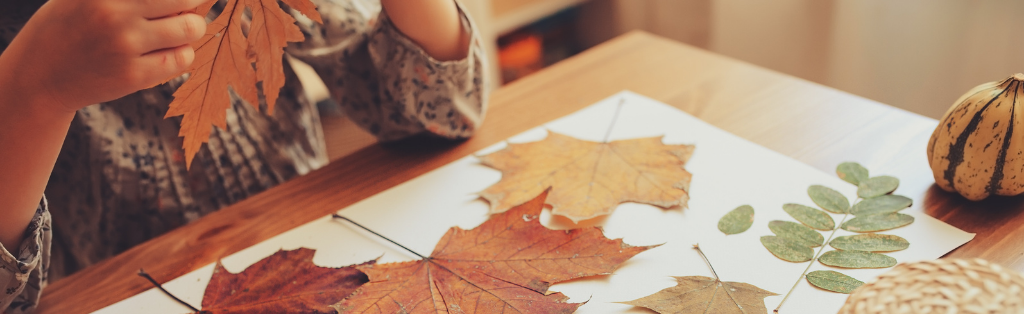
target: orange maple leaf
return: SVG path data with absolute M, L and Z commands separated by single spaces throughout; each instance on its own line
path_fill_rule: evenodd
M 315 266 L 312 261 L 315 251 L 311 249 L 300 248 L 292 251 L 280 251 L 255 263 L 239 273 L 231 274 L 218 262 L 203 297 L 201 314 L 258 313 L 334 313 L 335 304 L 348 296 L 360 286 L 368 281 L 366 275 L 352 266 L 336 268 Z M 362 265 L 373 264 L 372 261 Z
M 688 192 L 691 175 L 683 167 L 693 153 L 694 145 L 666 145 L 657 137 L 604 142 L 595 142 L 580 140 L 551 131 L 543 141 L 518 144 L 511 144 L 503 150 L 481 157 L 481 163 L 503 172 L 501 180 L 478 194 L 491 204 L 491 213 L 499 213 L 528 200 L 531 196 L 553 186 L 558 188 L 551 193 L 552 214 L 565 216 L 575 222 L 611 213 L 618 204 L 627 201 L 645 203 L 666 208 L 677 205 L 684 206 L 689 198 Z
M 549 294 L 548 289 L 553 283 L 583 277 L 609 273 L 631 257 L 655 246 L 634 247 L 605 237 L 597 227 L 569 230 L 550 230 L 541 225 L 538 219 L 548 193 L 546 191 L 534 199 L 502 214 L 495 215 L 476 228 L 467 231 L 454 226 L 441 238 L 431 256 L 418 261 L 358 266 L 371 280 L 339 304 L 338 311 L 344 313 L 572 313 L 583 303 L 566 303 L 567 297 L 559 293 Z
M 228 86 L 242 99 L 258 109 L 257 81 L 263 81 L 263 90 L 268 106 L 268 115 L 272 111 L 285 80 L 282 61 L 283 49 L 289 42 L 302 41 L 304 37 L 292 17 L 281 9 L 276 0 L 228 0 L 223 10 L 216 19 L 208 25 L 206 34 L 192 45 L 195 50 L 195 59 L 188 69 L 189 77 L 178 89 L 165 117 L 183 116 L 179 136 L 184 138 L 183 145 L 188 167 L 203 143 L 207 142 L 212 131 L 211 125 L 226 129 L 226 110 L 232 105 Z M 322 21 L 313 4 L 307 0 L 286 0 L 285 3 L 318 22 Z M 253 12 L 248 38 L 242 33 L 242 15 L 246 6 Z M 196 13 L 205 16 L 217 0 L 213 0 L 198 7 Z M 255 69 L 250 53 L 255 53 Z

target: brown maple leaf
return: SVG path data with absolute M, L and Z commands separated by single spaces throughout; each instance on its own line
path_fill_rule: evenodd
M 499 213 L 528 200 L 532 196 L 552 186 L 559 187 L 551 193 L 549 202 L 552 206 L 552 214 L 565 216 L 575 222 L 611 213 L 618 204 L 624 202 L 640 202 L 667 208 L 678 205 L 686 207 L 691 176 L 683 167 L 693 153 L 694 145 L 664 145 L 660 137 L 642 138 L 601 143 L 581 140 L 550 131 L 544 140 L 519 144 L 509 144 L 507 148 L 479 158 L 483 164 L 502 171 L 502 180 L 478 194 L 490 203 L 492 213 Z
M 281 9 L 276 0 L 228 0 L 222 12 L 208 25 L 206 34 L 192 45 L 195 50 L 195 59 L 188 69 L 189 77 L 178 89 L 165 117 L 183 116 L 179 136 L 183 138 L 187 167 L 203 143 L 207 142 L 214 126 L 226 129 L 226 111 L 231 105 L 229 87 L 242 99 L 258 109 L 257 81 L 261 81 L 270 114 L 284 83 L 282 58 L 284 48 L 288 42 L 302 41 L 304 37 L 292 17 Z M 313 4 L 307 0 L 287 0 L 283 1 L 317 22 L 322 22 Z M 242 15 L 246 6 L 253 12 L 248 37 L 242 33 Z M 195 13 L 205 16 L 217 0 L 213 0 L 196 8 Z M 253 57 L 250 52 L 254 54 L 257 67 L 253 68 Z
M 609 273 L 629 258 L 652 247 L 636 247 L 625 244 L 619 239 L 613 240 L 605 238 L 600 229 L 594 227 L 570 230 L 550 230 L 540 224 L 538 218 L 548 193 L 546 191 L 534 199 L 502 214 L 495 215 L 475 229 L 465 230 L 455 227 L 449 230 L 438 243 L 430 257 L 417 261 L 359 266 L 370 278 L 370 282 L 364 285 L 339 305 L 339 312 L 350 313 L 572 313 L 582 303 L 566 303 L 568 298 L 560 293 L 549 294 L 548 289 L 553 283 L 583 277 Z
M 315 251 L 307 248 L 300 248 L 295 250 L 287 251 L 282 250 L 248 267 L 240 273 L 231 274 L 218 262 L 203 297 L 201 314 L 252 313 L 335 313 L 334 305 L 349 295 L 368 280 L 366 275 L 352 266 L 336 268 L 315 266 L 312 261 Z M 371 261 L 363 265 L 373 265 Z

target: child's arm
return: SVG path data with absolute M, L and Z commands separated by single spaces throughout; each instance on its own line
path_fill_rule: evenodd
M 429 55 L 440 61 L 445 61 L 461 59 L 466 57 L 469 43 L 470 35 L 464 31 L 456 4 L 453 0 L 419 0 L 415 1 L 401 0 L 381 0 L 382 6 L 397 29 L 423 48 Z
M 46 183 L 76 110 L 91 104 L 110 100 L 159 83 L 184 71 L 194 58 L 193 49 L 187 44 L 203 36 L 206 24 L 203 18 L 194 14 L 177 14 L 195 7 L 206 0 L 50 0 L 39 9 L 0 56 L 0 243 L 11 252 L 17 248 L 28 224 L 40 203 Z

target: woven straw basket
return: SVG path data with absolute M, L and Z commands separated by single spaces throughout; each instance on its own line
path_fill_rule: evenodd
M 940 259 L 940 260 L 901 264 L 880 276 L 875 282 L 863 285 L 852 292 L 839 314 L 911 314 L 935 313 L 950 314 L 992 314 L 1001 313 L 1024 314 L 1024 276 L 1011 270 L 1004 269 L 998 265 L 979 259 L 966 260 L 962 259 Z

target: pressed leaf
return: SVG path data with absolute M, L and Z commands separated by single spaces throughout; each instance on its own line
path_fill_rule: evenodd
M 792 262 L 804 262 L 809 261 L 814 257 L 814 252 L 811 247 L 798 240 L 776 236 L 763 236 L 760 238 L 762 245 L 773 254 L 781 259 Z
M 808 282 L 817 287 L 826 290 L 845 294 L 849 294 L 857 288 L 863 285 L 865 283 L 841 273 L 829 270 L 824 271 L 820 270 L 811 272 L 806 275 Z
M 812 185 L 807 190 L 808 194 L 814 203 L 823 209 L 833 213 L 843 214 L 849 212 L 850 204 L 847 198 L 840 193 L 830 188 L 819 185 Z
M 255 263 L 239 273 L 231 274 L 218 262 L 202 299 L 202 310 L 198 313 L 209 314 L 248 313 L 330 313 L 336 310 L 332 307 L 369 280 L 367 276 L 352 266 L 336 268 L 315 266 L 312 261 L 315 251 L 310 249 L 300 248 L 292 251 L 280 251 Z M 373 260 L 361 266 L 373 265 Z
M 767 313 L 763 300 L 765 297 L 777 295 L 777 294 L 746 283 L 738 282 L 725 282 L 712 278 L 700 276 L 689 276 L 687 277 L 673 277 L 678 281 L 676 286 L 664 289 L 654 294 L 632 301 L 622 303 L 647 308 L 663 314 L 674 313 Z
M 618 204 L 626 201 L 644 203 L 666 208 L 685 205 L 689 197 L 688 192 L 691 175 L 683 167 L 692 154 L 694 145 L 664 145 L 660 137 L 632 139 L 602 143 L 581 140 L 557 133 L 550 132 L 544 140 L 519 144 L 510 144 L 507 148 L 480 158 L 482 164 L 502 171 L 502 179 L 478 194 L 491 204 L 490 213 L 500 213 L 526 201 L 550 187 L 559 187 L 551 192 L 549 203 L 552 207 L 552 214 L 566 217 L 575 222 L 611 213 Z
M 897 262 L 896 259 L 886 255 L 877 253 L 860 251 L 847 251 L 835 250 L 826 252 L 818 258 L 819 262 L 829 266 L 847 268 L 885 268 L 895 266 Z
M 868 233 L 870 234 L 861 234 L 849 236 L 843 236 L 835 238 L 830 242 L 830 246 L 837 249 L 848 251 L 885 252 L 900 251 L 909 247 L 909 242 L 904 238 L 894 235 Z
M 889 213 L 887 214 L 882 214 L 861 216 L 857 216 L 843 224 L 841 228 L 848 231 L 864 233 L 880 231 L 892 229 L 904 226 L 913 222 L 914 218 L 909 215 L 898 213 Z
M 814 229 L 820 230 L 829 231 L 835 228 L 835 222 L 829 214 L 823 211 L 811 207 L 798 204 L 789 203 L 783 205 L 783 209 L 790 215 L 802 223 Z
M 824 241 L 824 237 L 818 232 L 802 224 L 786 221 L 775 220 L 768 223 L 770 230 L 778 236 L 799 241 L 804 244 L 810 247 L 815 247 L 823 245 Z
M 891 193 L 898 187 L 899 181 L 897 178 L 889 176 L 880 176 L 874 177 L 860 183 L 857 192 L 858 196 L 862 198 L 867 199 Z
M 721 218 L 718 224 L 719 230 L 728 235 L 742 233 L 750 228 L 754 219 L 754 211 L 752 207 L 748 205 L 742 205 L 729 212 Z
M 358 268 L 367 274 L 370 280 L 336 307 L 342 313 L 573 313 L 581 303 L 567 303 L 568 297 L 560 293 L 552 293 L 547 290 L 554 283 L 588 276 L 608 274 L 631 257 L 652 247 L 635 247 L 605 237 L 599 228 L 593 227 L 569 230 L 549 230 L 537 220 L 549 192 L 545 191 L 537 197 L 504 213 L 493 215 L 481 225 L 468 231 L 454 226 L 441 238 L 430 256 L 422 260 L 364 266 Z
M 899 195 L 883 195 L 866 199 L 859 202 L 852 207 L 850 213 L 858 216 L 891 213 L 897 212 L 911 206 L 913 202 L 910 198 Z
M 854 162 L 844 162 L 838 165 L 836 172 L 838 176 L 845 181 L 855 185 L 859 185 L 863 181 L 867 180 L 869 176 L 867 175 L 869 174 L 868 170 L 859 164 Z

